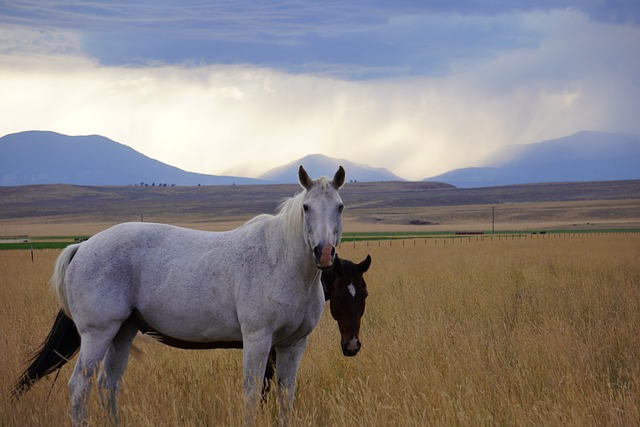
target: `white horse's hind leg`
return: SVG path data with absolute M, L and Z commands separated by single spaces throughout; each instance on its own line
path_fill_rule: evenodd
M 117 409 L 117 397 L 120 381 L 126 368 L 132 344 L 138 331 L 137 327 L 132 321 L 124 322 L 108 349 L 103 364 L 103 369 L 100 371 L 98 379 L 98 387 L 101 401 L 108 415 L 110 422 L 116 425 L 118 424 Z
M 71 400 L 73 425 L 82 425 L 86 424 L 87 414 L 87 404 L 92 385 L 93 379 L 113 339 L 120 328 L 120 323 L 111 322 L 107 328 L 96 329 L 98 328 L 85 329 L 81 333 L 81 346 L 78 359 L 69 382 L 69 387 Z

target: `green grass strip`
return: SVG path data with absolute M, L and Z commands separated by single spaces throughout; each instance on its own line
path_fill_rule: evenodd
M 585 229 L 549 230 L 501 230 L 495 233 L 484 231 L 484 234 L 458 234 L 454 231 L 436 231 L 423 232 L 419 231 L 393 232 L 344 232 L 342 238 L 342 242 L 378 241 L 444 238 L 453 238 L 457 239 L 478 237 L 482 236 L 486 238 L 502 236 L 503 237 L 536 234 L 609 234 L 640 233 L 640 229 L 597 229 L 589 230 Z M 39 237 L 31 237 L 28 242 L 19 242 L 3 243 L 0 239 L 0 250 L 22 250 L 61 249 L 78 242 L 88 239 L 91 236 L 61 236 Z

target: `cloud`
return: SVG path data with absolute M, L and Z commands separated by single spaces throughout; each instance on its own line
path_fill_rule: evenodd
M 5 55 L 19 55 L 23 56 L 32 55 L 77 55 L 81 54 L 80 40 L 76 33 L 62 30 L 54 30 L 46 28 L 34 29 L 16 26 L 8 25 L 0 27 L 0 54 Z
M 136 65 L 185 63 L 234 65 L 247 64 L 296 73 L 319 73 L 341 78 L 360 79 L 400 76 L 443 75 L 452 71 L 451 63 L 462 60 L 478 60 L 510 49 L 534 46 L 539 36 L 532 28 L 521 26 L 518 17 L 553 10 L 582 10 L 599 19 L 635 22 L 640 8 L 624 2 L 600 2 L 591 6 L 580 0 L 507 2 L 493 0 L 440 2 L 355 0 L 350 2 L 330 0 L 320 4 L 312 0 L 257 3 L 243 0 L 207 2 L 191 1 L 177 3 L 152 1 L 132 2 L 117 1 L 109 2 L 86 1 L 78 3 L 55 0 L 41 0 L 6 4 L 0 25 L 44 30 L 48 35 L 74 33 L 82 53 L 105 65 Z
M 102 134 L 160 160 L 193 171 L 218 174 L 225 173 L 253 176 L 313 152 L 389 169 L 403 177 L 416 180 L 455 168 L 479 165 L 483 157 L 503 144 L 526 143 L 564 136 L 585 129 L 640 133 L 640 82 L 640 28 L 611 21 L 595 21 L 575 10 L 481 13 L 470 7 L 460 14 L 447 10 L 410 15 L 410 7 L 385 15 L 390 3 L 380 2 L 353 25 L 350 17 L 364 5 L 356 2 L 327 16 L 312 16 L 312 3 L 302 3 L 304 10 L 288 3 L 242 15 L 231 2 L 221 18 L 213 18 L 198 8 L 172 18 L 171 9 L 135 10 L 135 5 L 101 11 L 74 8 L 56 12 L 52 25 L 39 31 L 13 23 L 1 29 L 0 66 L 0 135 L 31 129 L 51 130 L 69 134 Z M 87 28 L 95 25 L 96 31 L 73 32 L 66 27 L 80 16 L 88 16 Z M 211 28 L 213 20 L 233 16 L 244 21 Z M 220 60 L 212 63 L 209 56 L 193 60 L 213 47 Z M 118 25 L 126 29 L 120 36 L 101 41 L 99 35 L 120 33 Z M 142 21 L 137 37 L 127 38 L 137 30 L 126 21 Z M 250 24 L 257 27 L 246 35 L 239 30 Z M 229 29 L 231 44 L 218 39 Z M 167 37 L 160 37 L 158 28 L 168 28 Z M 271 30 L 266 23 L 283 22 Z M 173 30 L 181 33 L 178 39 L 169 36 Z M 319 52 L 305 53 L 312 46 Z

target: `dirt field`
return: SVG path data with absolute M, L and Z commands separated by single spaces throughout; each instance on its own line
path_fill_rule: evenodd
M 564 202 L 543 202 L 497 205 L 473 205 L 374 209 L 345 210 L 344 232 L 433 231 L 491 231 L 493 226 L 496 231 L 621 229 L 640 229 L 640 200 L 627 200 Z M 0 236 L 15 236 L 20 235 L 45 236 L 92 235 L 122 221 L 93 221 L 89 218 L 69 215 L 60 217 L 0 219 Z M 254 215 L 240 215 L 233 217 L 208 219 L 200 216 L 196 221 L 188 215 L 177 214 L 158 216 L 148 215 L 142 218 L 146 221 L 166 223 L 210 231 L 224 231 L 239 226 Z M 123 221 L 139 221 L 140 217 L 122 217 Z M 495 224 L 491 221 L 495 211 Z M 412 224 L 417 221 L 422 223 Z

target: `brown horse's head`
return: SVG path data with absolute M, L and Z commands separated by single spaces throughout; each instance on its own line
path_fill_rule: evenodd
M 371 258 L 368 254 L 366 259 L 357 265 L 349 260 L 341 259 L 336 255 L 332 268 L 322 271 L 322 279 L 325 291 L 325 299 L 330 301 L 330 309 L 332 317 L 337 321 L 341 335 L 341 345 L 344 356 L 355 356 L 361 348 L 359 337 L 360 321 L 364 313 L 367 294 L 366 283 L 362 275 L 370 268 Z

